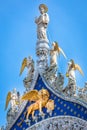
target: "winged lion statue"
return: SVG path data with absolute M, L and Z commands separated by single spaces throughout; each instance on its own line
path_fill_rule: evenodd
M 44 89 L 38 90 L 40 91 L 36 90 L 33 90 L 29 92 L 28 92 L 22 96 L 22 101 L 27 100 L 30 102 L 33 101 L 35 102 L 29 106 L 27 110 L 26 120 L 27 118 L 28 120 L 29 115 L 32 114 L 32 118 L 34 119 L 34 114 L 35 110 L 39 110 L 40 112 L 40 114 L 45 114 L 42 112 L 42 108 L 44 107 L 48 109 L 50 111 L 54 110 L 54 100 L 49 99 L 50 95 L 48 91 L 49 90 Z

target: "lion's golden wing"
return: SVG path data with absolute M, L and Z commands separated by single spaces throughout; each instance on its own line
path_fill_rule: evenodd
M 63 50 L 59 47 L 60 54 L 61 52 L 62 54 L 65 58 L 66 60 L 67 58 Z
M 6 99 L 5 110 L 7 109 L 9 102 L 11 99 L 11 92 L 8 92 Z
M 33 90 L 23 95 L 21 99 L 23 100 L 36 101 L 39 99 L 38 91 L 37 90 Z
M 84 74 L 81 68 L 78 64 L 75 64 L 75 69 L 79 71 L 81 74 L 81 75 L 85 75 Z
M 20 75 L 21 75 L 24 69 L 27 65 L 27 58 L 24 58 L 22 62 L 21 70 L 20 71 Z

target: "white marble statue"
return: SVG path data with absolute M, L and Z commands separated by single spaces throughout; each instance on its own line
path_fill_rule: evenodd
M 9 102 L 10 104 L 10 110 L 13 112 L 15 112 L 17 107 L 19 104 L 19 98 L 16 88 L 14 88 L 12 92 L 8 92 L 6 100 L 5 110 L 7 109 Z
M 17 105 L 17 102 L 16 102 L 18 98 L 17 93 L 17 91 L 15 87 L 11 93 L 11 96 L 10 105 L 13 111 L 14 111 Z
M 28 70 L 27 76 L 24 78 L 23 83 L 24 81 L 24 85 L 27 91 L 27 89 L 28 89 L 33 79 L 34 73 L 34 62 L 31 56 L 27 57 L 29 58 L 24 58 L 21 66 L 20 75 L 21 75 L 25 68 L 25 66 Z
M 56 65 L 57 66 L 58 65 L 57 58 L 60 53 L 62 53 L 62 54 L 66 59 L 66 56 L 62 49 L 59 47 L 57 42 L 56 41 L 52 43 L 52 49 L 50 51 L 50 65 L 52 66 Z
M 12 92 L 8 92 L 6 100 L 5 111 L 7 109 L 9 104 L 10 104 L 10 106 L 7 112 L 7 120 L 8 128 L 9 126 L 14 120 L 19 111 L 20 105 L 21 105 L 20 98 L 20 93 L 18 92 L 17 91 L 15 87 Z M 7 130 L 7 128 L 5 129 Z
M 58 64 L 57 60 L 58 61 L 57 59 L 60 53 L 64 56 L 65 59 L 66 57 L 66 56 L 62 49 L 59 47 L 57 42 L 56 41 L 52 43 L 52 48 L 50 50 L 50 65 L 46 70 L 45 75 L 44 75 L 46 79 L 48 79 L 51 84 L 55 84 L 55 82 L 58 83 L 55 81 L 62 82 L 58 80 L 62 80 L 60 79 L 57 80 L 57 76 Z
M 27 58 L 25 57 L 22 62 L 20 73 L 20 75 L 21 75 L 25 68 L 25 66 L 28 70 L 27 76 L 28 76 L 34 72 L 34 62 L 31 56 L 30 56 Z
M 47 13 L 46 13 L 48 10 L 47 6 L 43 4 L 40 4 L 39 9 L 41 14 L 37 19 L 36 17 L 35 22 L 37 25 L 37 39 L 40 40 L 47 40 L 48 41 L 46 32 L 47 26 L 49 22 L 49 17 Z
M 76 96 L 76 81 L 75 70 L 78 70 L 83 76 L 83 72 L 79 65 L 74 63 L 74 60 L 71 59 L 68 63 L 68 69 L 66 73 L 66 77 L 68 77 L 68 84 L 64 90 L 63 91 L 71 96 L 72 95 Z

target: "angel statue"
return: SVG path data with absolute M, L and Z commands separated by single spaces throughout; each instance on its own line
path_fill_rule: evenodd
M 42 108 L 45 107 L 50 111 L 54 110 L 54 100 L 49 99 L 50 95 L 48 91 L 49 90 L 43 89 L 39 90 L 41 91 L 35 90 L 33 90 L 27 93 L 22 96 L 22 101 L 27 100 L 31 102 L 32 101 L 36 102 L 34 103 L 33 103 L 28 107 L 27 112 L 26 119 L 28 120 L 29 115 L 32 114 L 32 118 L 34 119 L 35 118 L 34 115 L 35 110 L 39 110 L 41 115 L 44 115 L 43 111 L 42 113 Z
M 64 56 L 65 60 L 67 58 L 63 50 L 59 47 L 57 42 L 56 41 L 52 43 L 52 49 L 50 51 L 50 65 L 45 71 L 44 75 L 47 80 L 52 84 L 54 85 L 55 83 L 56 78 L 57 80 L 57 73 L 58 67 L 57 58 L 60 53 Z
M 19 106 L 20 104 L 19 91 L 18 93 L 15 87 L 12 92 L 8 92 L 6 100 L 5 111 L 7 108 L 10 101 L 10 108 L 12 112 L 15 112 L 17 108 L 18 104 Z
M 64 90 L 63 91 L 63 92 L 68 93 L 71 95 L 69 96 L 74 95 L 75 97 L 76 93 L 76 82 L 75 71 L 77 70 L 82 74 L 80 75 L 84 75 L 82 70 L 80 66 L 79 65 L 74 63 L 74 60 L 71 59 L 68 63 L 68 69 L 66 73 L 66 77 L 68 77 L 68 84 Z
M 57 42 L 56 41 L 52 43 L 52 49 L 50 51 L 50 65 L 52 66 L 56 65 L 57 67 L 57 58 L 60 53 L 64 56 L 65 60 L 67 58 L 64 52 L 59 46 Z
M 49 22 L 49 17 L 47 13 L 48 9 L 46 5 L 44 4 L 40 4 L 39 8 L 41 15 L 37 18 L 36 16 L 35 22 L 37 25 L 37 36 L 38 40 L 47 40 L 48 41 L 46 32 L 47 26 Z
M 34 72 L 34 62 L 31 56 L 27 57 L 29 58 L 24 58 L 22 64 L 20 72 L 20 76 L 21 75 L 25 68 L 25 66 L 28 70 L 27 78 L 26 76 L 25 79 L 23 81 L 26 88 L 27 89 L 28 89 L 31 82 L 33 78 Z

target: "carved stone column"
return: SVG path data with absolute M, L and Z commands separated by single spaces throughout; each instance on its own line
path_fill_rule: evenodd
M 39 69 L 39 71 L 40 69 L 42 73 L 44 70 L 45 69 L 48 67 L 48 61 L 49 47 L 48 42 L 45 40 L 40 40 L 42 41 L 38 41 L 36 47 L 36 53 L 38 58 L 37 61 L 37 66 Z

